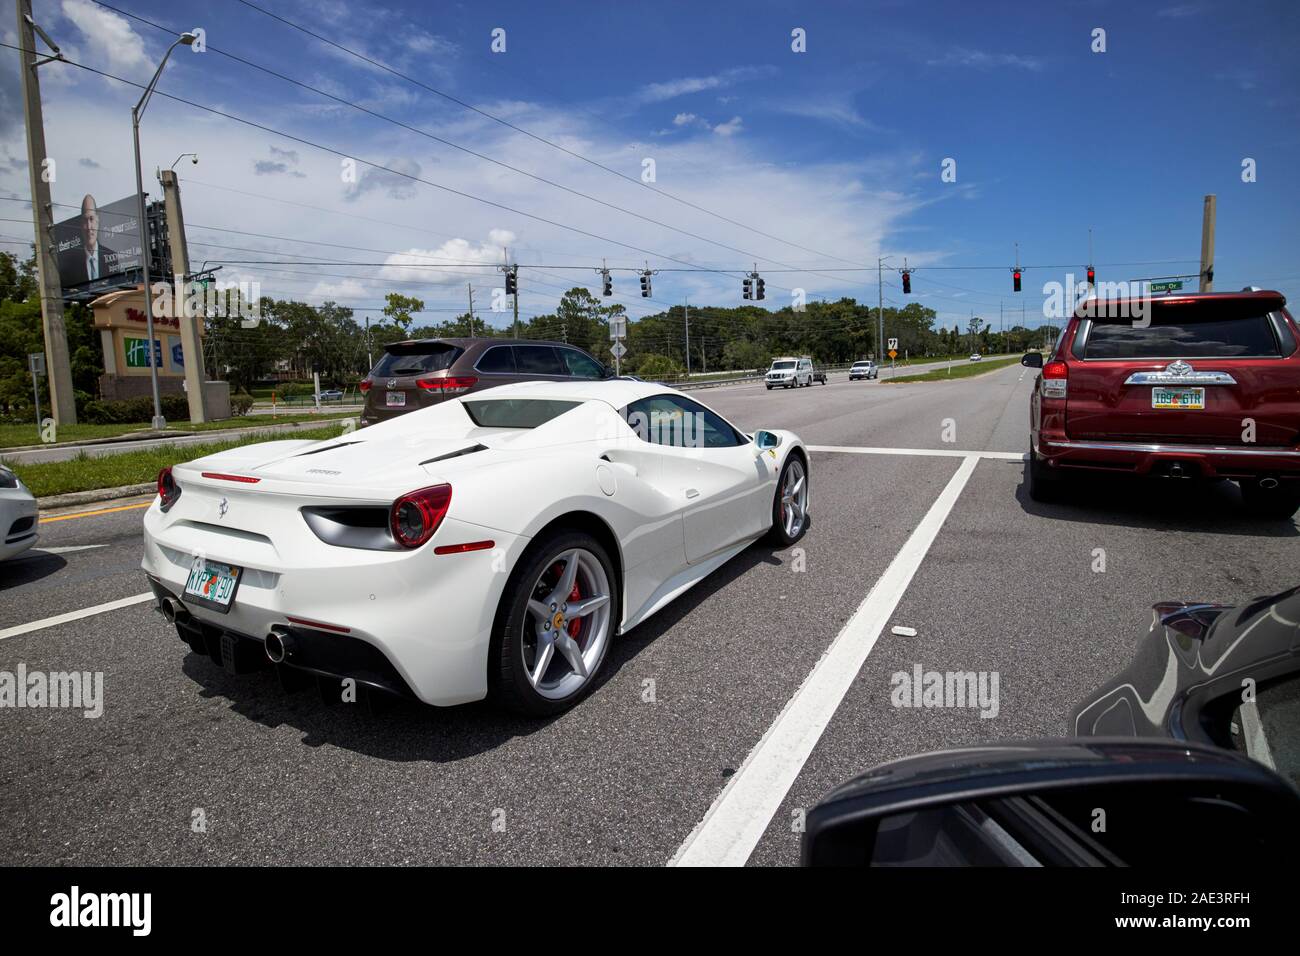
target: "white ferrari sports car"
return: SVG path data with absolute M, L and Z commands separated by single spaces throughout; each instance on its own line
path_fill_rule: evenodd
M 145 514 L 143 564 L 162 612 L 192 648 L 237 673 L 273 662 L 284 677 L 305 672 L 411 696 L 431 705 L 450 705 L 491 697 L 520 712 L 546 716 L 569 708 L 594 684 L 614 635 L 635 627 L 762 536 L 786 547 L 804 534 L 809 506 L 809 454 L 797 436 L 785 431 L 757 431 L 752 437 L 685 394 L 649 382 L 607 381 L 570 383 L 533 382 L 495 387 L 324 441 L 289 440 L 242 446 L 161 472 L 157 499 Z

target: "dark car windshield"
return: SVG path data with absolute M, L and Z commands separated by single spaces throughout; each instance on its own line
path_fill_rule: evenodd
M 372 377 L 415 375 L 448 369 L 464 351 L 458 347 L 450 344 L 428 343 L 387 345 L 384 353 L 371 372 Z
M 1131 322 L 1095 322 L 1087 335 L 1082 357 L 1086 359 L 1164 358 L 1183 357 L 1225 358 L 1262 356 L 1279 357 L 1281 351 L 1270 316 L 1266 313 L 1219 318 L 1193 316 L 1183 319 L 1163 315 L 1157 310 L 1148 327 Z
M 527 399 L 494 399 L 496 400 L 464 401 L 463 405 L 467 413 L 476 426 L 495 428 L 528 429 L 537 427 L 565 413 L 581 403 L 574 401 Z

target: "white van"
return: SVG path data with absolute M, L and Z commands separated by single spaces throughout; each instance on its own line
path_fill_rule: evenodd
M 802 357 L 779 357 L 774 359 L 765 377 L 765 386 L 769 390 L 776 386 L 787 388 L 808 386 L 812 384 L 814 374 L 812 358 L 806 356 Z

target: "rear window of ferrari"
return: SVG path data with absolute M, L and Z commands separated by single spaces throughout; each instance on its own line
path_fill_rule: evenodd
M 396 343 L 385 347 L 384 353 L 370 375 L 375 377 L 417 375 L 448 369 L 463 352 L 461 348 L 450 344 L 430 343 Z
M 491 400 L 466 401 L 462 403 L 467 413 L 477 427 L 522 429 L 536 428 L 578 406 L 581 402 L 571 401 L 532 399 L 495 399 Z
M 1245 314 L 1223 317 L 1211 315 L 1190 315 L 1185 318 L 1161 314 L 1163 310 L 1157 309 L 1150 318 L 1150 325 L 1144 328 L 1130 320 L 1119 322 L 1083 320 L 1080 332 L 1084 347 L 1074 349 L 1083 359 L 1120 359 L 1278 357 L 1294 350 L 1294 343 L 1284 352 L 1280 334 L 1283 330 L 1269 313 Z

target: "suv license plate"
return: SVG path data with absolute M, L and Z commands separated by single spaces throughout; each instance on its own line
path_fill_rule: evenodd
M 404 407 L 406 403 L 406 396 L 405 392 L 399 392 L 389 391 L 386 395 L 386 403 L 387 407 Z
M 1154 387 L 1152 391 L 1152 409 L 1205 409 L 1205 389 L 1200 387 L 1190 388 L 1170 388 Z
M 210 608 L 224 612 L 228 611 L 232 601 L 242 573 L 242 568 L 206 560 L 196 560 L 193 565 L 183 593 L 186 599 Z

